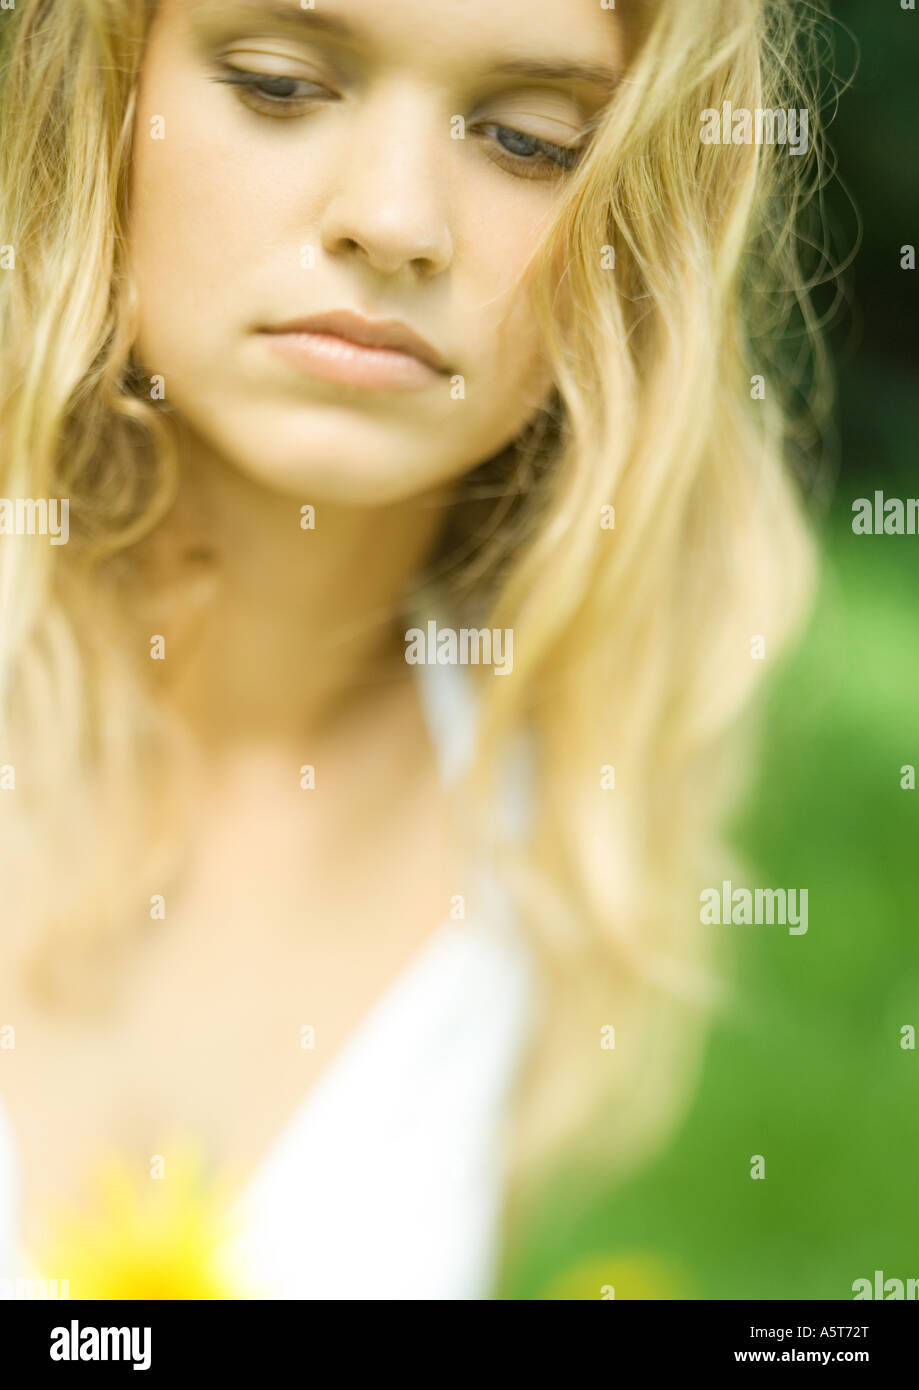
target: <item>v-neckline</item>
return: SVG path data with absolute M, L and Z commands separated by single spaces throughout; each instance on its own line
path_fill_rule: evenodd
M 241 1216 L 252 1201 L 264 1175 L 284 1155 L 323 1096 L 338 1083 L 357 1053 L 366 1051 L 368 1040 L 380 1027 L 417 976 L 423 973 L 456 933 L 456 923 L 447 913 L 369 1006 L 362 1017 L 297 1104 L 239 1189 L 228 1201 L 232 1217 Z M 473 693 L 462 670 L 455 666 L 419 665 L 412 668 L 425 725 L 437 762 L 440 785 L 448 788 L 470 757 L 476 714 Z
M 267 1172 L 278 1164 L 294 1144 L 297 1136 L 329 1092 L 338 1087 L 357 1055 L 367 1052 L 371 1040 L 385 1025 L 395 1007 L 456 934 L 456 923 L 446 915 L 375 1000 L 292 1111 L 251 1172 L 227 1203 L 231 1220 L 242 1218 L 252 1204 Z

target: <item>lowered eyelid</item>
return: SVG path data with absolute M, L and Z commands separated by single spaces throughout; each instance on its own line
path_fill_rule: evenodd
M 327 85 L 329 78 L 315 67 L 282 55 L 249 50 L 233 50 L 220 54 L 216 60 L 219 67 L 229 70 L 260 75 L 266 77 L 288 77 L 294 80 L 312 82 L 318 85 Z
M 347 54 L 340 52 L 326 36 L 319 35 L 317 39 L 297 33 L 260 33 L 254 29 L 250 31 L 206 26 L 193 29 L 193 41 L 200 58 L 209 63 L 225 61 L 232 56 L 239 62 L 241 56 L 257 58 L 273 58 L 289 64 L 306 65 L 323 70 L 335 81 L 343 82 L 352 79 L 355 71 Z
M 574 138 L 581 136 L 596 124 L 597 116 L 561 93 L 550 93 L 531 89 L 525 93 L 517 92 L 493 93 L 475 103 L 475 114 L 470 120 L 486 121 L 513 126 L 520 120 L 547 122 Z
M 245 35 L 210 46 L 210 51 L 219 57 L 268 57 L 282 61 L 298 63 L 306 62 L 331 64 L 331 59 L 315 45 L 298 43 L 268 36 Z

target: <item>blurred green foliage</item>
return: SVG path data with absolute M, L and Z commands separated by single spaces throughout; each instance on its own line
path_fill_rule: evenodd
M 919 1023 L 919 792 L 901 789 L 901 767 L 919 760 L 919 537 L 853 536 L 851 501 L 878 488 L 893 496 L 918 496 L 915 334 L 919 273 L 901 269 L 900 246 L 919 243 L 919 83 L 919 12 L 901 10 L 898 0 L 838 0 L 837 71 L 850 73 L 859 47 L 858 71 L 829 131 L 842 182 L 825 190 L 838 255 L 853 247 L 859 213 L 863 229 L 857 257 L 846 275 L 850 303 L 830 329 L 839 383 L 836 503 L 824 522 L 824 576 L 818 608 L 804 640 L 767 695 L 766 734 L 759 777 L 733 838 L 757 867 L 759 885 L 809 888 L 809 931 L 792 937 L 781 927 L 731 925 L 707 929 L 732 934 L 734 999 L 711 1033 L 703 1076 L 688 1117 L 657 1159 L 620 1188 L 586 1191 L 574 1165 L 557 1178 L 510 1259 L 500 1293 L 505 1298 L 600 1298 L 603 1283 L 615 1285 L 617 1298 L 781 1299 L 852 1298 L 852 1281 L 882 1268 L 888 1277 L 919 1278 L 919 1051 L 901 1049 L 901 1027 Z M 751 1179 L 751 1157 L 765 1156 L 765 1180 Z

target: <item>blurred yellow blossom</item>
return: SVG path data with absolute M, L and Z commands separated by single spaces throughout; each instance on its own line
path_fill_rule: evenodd
M 544 1289 L 539 1297 L 544 1300 L 680 1300 L 694 1297 L 688 1278 L 674 1263 L 643 1253 L 617 1253 L 608 1256 L 594 1255 L 569 1266 Z
M 218 1247 L 232 1238 L 233 1226 L 227 1181 L 209 1178 L 201 1149 L 187 1141 L 169 1147 L 162 1177 L 152 1177 L 114 1153 L 101 1161 L 90 1184 L 91 1197 L 83 1207 L 61 1206 L 51 1213 L 47 1228 L 54 1234 L 32 1255 L 39 1274 L 53 1270 L 58 1278 L 68 1279 L 70 1299 L 124 1299 L 205 1300 L 257 1297 L 231 1275 Z

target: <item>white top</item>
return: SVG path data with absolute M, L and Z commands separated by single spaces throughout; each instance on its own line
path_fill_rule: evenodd
M 531 956 L 515 924 L 501 883 L 483 870 L 484 917 L 457 921 L 447 917 L 373 1008 L 321 1076 L 243 1192 L 233 1211 L 238 1234 L 222 1248 L 222 1257 L 257 1295 L 278 1299 L 481 1299 L 491 1295 L 499 1253 L 498 1239 L 506 1158 L 503 1126 L 510 1092 L 539 1003 Z M 460 667 L 417 666 L 423 703 L 445 782 L 453 779 L 473 749 L 476 715 L 467 676 Z M 16 1180 L 12 1134 L 0 1107 L 0 1297 L 6 1280 L 34 1275 L 15 1254 Z M 509 811 L 519 826 L 527 811 L 509 767 Z

